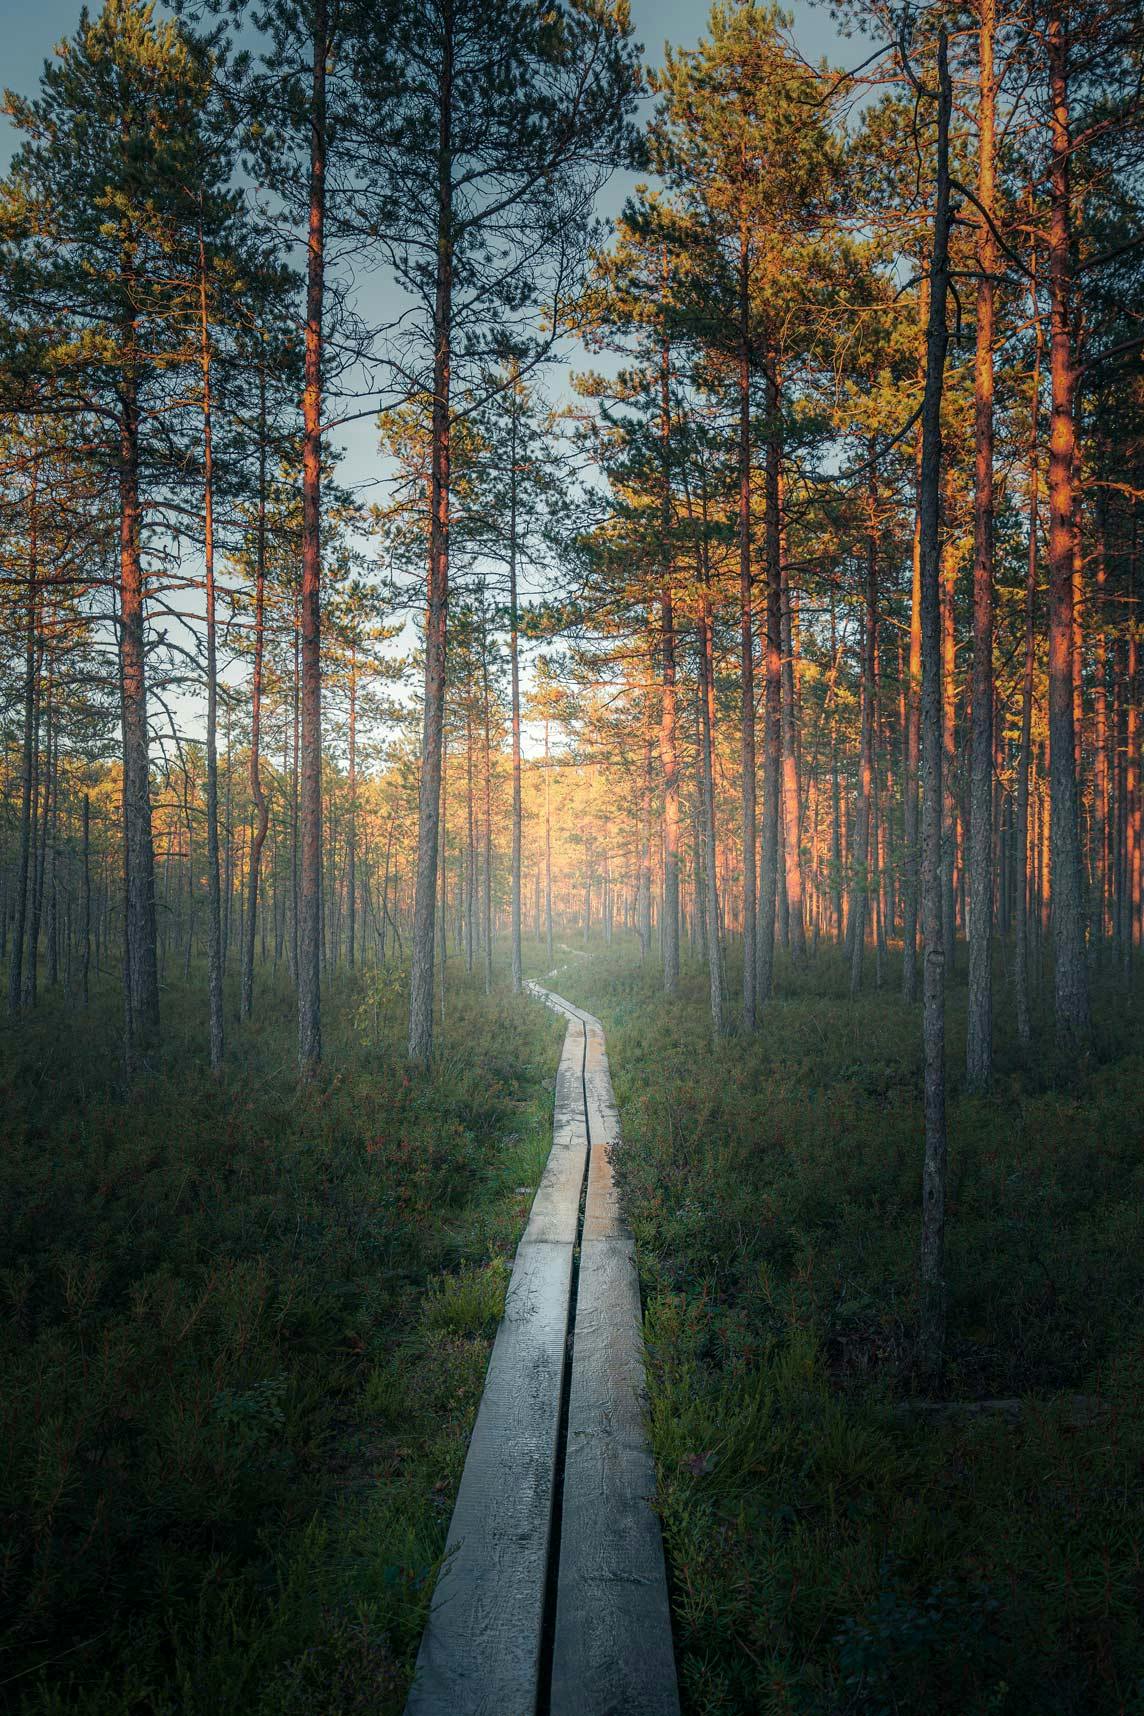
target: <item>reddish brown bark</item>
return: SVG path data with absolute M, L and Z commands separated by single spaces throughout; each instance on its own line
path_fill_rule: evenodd
M 302 456 L 303 543 L 300 603 L 300 857 L 297 973 L 300 1070 L 305 1077 L 315 1072 L 322 1053 L 320 1008 L 322 863 L 320 606 L 321 602 L 321 496 L 325 182 L 327 139 L 326 106 L 326 63 L 329 50 L 327 0 L 315 0 L 312 52 L 311 125 Z
M 1051 115 L 1050 221 L 1048 256 L 1051 328 L 1050 365 L 1052 404 L 1049 455 L 1049 720 L 1051 791 L 1051 869 L 1055 1013 L 1058 1044 L 1070 1054 L 1083 1044 L 1091 1028 L 1083 919 L 1074 702 L 1074 583 L 1076 427 L 1075 412 L 1076 373 L 1071 331 L 1070 130 L 1068 99 L 1068 48 L 1061 14 L 1055 7 L 1049 21 L 1048 50 Z

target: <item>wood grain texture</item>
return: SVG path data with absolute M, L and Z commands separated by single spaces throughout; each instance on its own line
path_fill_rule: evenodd
M 587 1156 L 583 1093 L 583 1026 L 571 1020 L 560 1063 L 554 1117 L 554 1144 L 514 1265 L 447 1539 L 446 1560 L 436 1586 L 405 1716 L 533 1716 L 538 1696 L 544 1595 L 549 1556 L 562 1390 L 580 1196 Z
M 555 1089 L 554 1142 L 518 1253 L 449 1532 L 447 1558 L 435 1592 L 405 1716 L 534 1716 L 538 1698 L 549 1691 L 552 1716 L 679 1716 L 662 1541 L 654 1503 L 654 1468 L 644 1421 L 646 1402 L 641 1310 L 633 1244 L 622 1213 L 612 1165 L 620 1135 L 601 1022 L 535 983 L 528 989 L 569 1021 Z M 540 1686 L 546 1576 L 554 1553 L 551 1528 L 560 1432 L 560 1410 L 581 1194 L 586 1163 L 588 1186 L 582 1230 L 565 1458 L 551 1688 Z
M 532 1207 L 524 1239 L 532 1242 L 546 1241 L 575 1245 L 588 1144 L 583 1089 L 584 1027 L 574 1019 L 569 1023 L 557 1076 L 552 1148 Z
M 532 1716 L 537 1699 L 543 1602 L 547 1565 L 572 1262 L 572 1245 L 522 1243 L 517 1254 L 503 1320 L 496 1340 L 448 1536 L 447 1559 L 438 1581 L 406 1709 L 407 1716 Z
M 565 1462 L 551 1700 L 551 1716 L 678 1716 L 679 1704 L 661 1531 L 655 1508 L 655 1472 L 645 1424 L 646 1390 L 642 1319 L 634 1245 L 624 1220 L 612 1169 L 619 1128 L 601 1027 L 587 1015 L 585 1085 L 591 1152 L 580 1261 Z
M 585 1240 L 581 1255 L 564 1483 L 551 1705 L 552 1716 L 678 1716 L 679 1706 L 660 1525 L 654 1508 L 655 1472 L 645 1426 L 644 1356 L 638 1285 L 632 1240 L 616 1237 Z

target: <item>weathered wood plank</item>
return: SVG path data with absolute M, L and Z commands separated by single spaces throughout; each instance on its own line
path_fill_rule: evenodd
M 446 1562 L 437 1584 L 406 1708 L 407 1716 L 533 1716 L 538 1689 L 543 1601 L 548 1557 L 572 1260 L 570 1244 L 522 1244 L 517 1254 L 504 1317 L 495 1344 L 448 1537 Z
M 533 1716 L 538 1696 L 544 1595 L 549 1558 L 562 1391 L 579 1202 L 587 1155 L 583 1097 L 583 1026 L 569 1023 L 558 1081 L 553 1147 L 511 1275 L 504 1316 L 495 1341 L 448 1536 L 445 1564 L 437 1583 L 405 1716 Z
M 553 1716 L 679 1716 L 662 1543 L 654 1503 L 654 1468 L 644 1425 L 645 1381 L 640 1304 L 634 1253 L 611 1170 L 619 1130 L 601 1022 L 534 983 L 530 990 L 569 1021 L 557 1081 L 553 1147 L 517 1256 L 450 1529 L 447 1560 L 435 1592 L 406 1716 L 534 1716 L 538 1696 L 549 1689 Z M 551 1688 L 540 1688 L 544 1593 L 549 1563 L 561 1396 L 580 1194 L 586 1162 L 591 1162 L 583 1228 L 565 1459 Z
M 631 1239 L 589 1239 L 582 1247 L 566 1453 L 551 1702 L 552 1716 L 678 1716 L 679 1707 L 660 1526 L 654 1508 L 655 1472 L 644 1424 L 644 1360 L 637 1276 Z
M 679 1704 L 660 1525 L 654 1506 L 655 1470 L 645 1426 L 646 1389 L 641 1307 L 633 1242 L 625 1224 L 612 1171 L 612 1153 L 620 1136 L 601 1030 L 589 1026 L 585 1077 L 591 1138 L 590 1168 L 582 1237 L 565 1460 L 551 1699 L 551 1716 L 678 1716 Z
M 583 1184 L 588 1140 L 586 1129 L 583 1084 L 584 1028 L 574 1019 L 568 1025 L 557 1080 L 554 1114 L 553 1145 L 532 1206 L 524 1240 L 576 1243 L 580 1197 Z

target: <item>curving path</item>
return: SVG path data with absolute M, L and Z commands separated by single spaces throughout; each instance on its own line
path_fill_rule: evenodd
M 641 1311 L 633 1242 L 622 1216 L 609 1156 L 621 1139 L 600 1021 L 535 983 L 527 989 L 568 1020 L 556 1085 L 553 1146 L 518 1250 L 448 1536 L 446 1555 L 420 1649 L 405 1716 L 679 1716 L 661 1535 L 654 1504 L 654 1468 L 644 1426 L 645 1385 Z

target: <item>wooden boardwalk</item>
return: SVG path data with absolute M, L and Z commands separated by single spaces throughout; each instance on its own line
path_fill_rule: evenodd
M 623 1220 L 609 1158 L 620 1136 L 601 1022 L 532 983 L 529 990 L 568 1020 L 556 1086 L 553 1147 L 516 1258 L 456 1503 L 405 1716 L 679 1716 L 662 1542 L 654 1502 L 654 1469 L 643 1423 L 645 1388 L 641 1314 L 633 1242 Z

